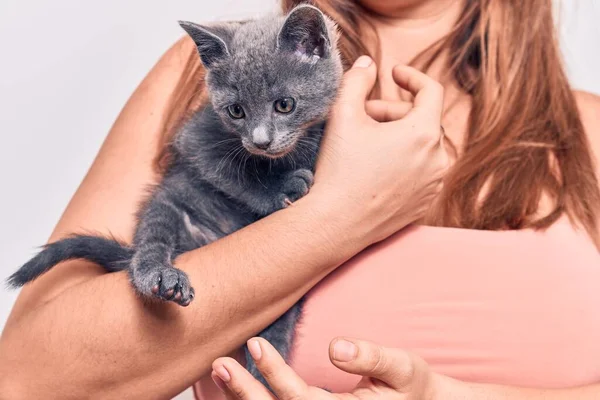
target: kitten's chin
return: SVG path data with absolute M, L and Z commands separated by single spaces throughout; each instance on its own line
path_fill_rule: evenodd
M 250 145 L 244 145 L 245 149 L 250 153 L 254 155 L 272 159 L 278 159 L 283 157 L 293 151 L 295 145 L 290 146 L 282 150 L 278 151 L 272 151 L 268 149 L 265 150 L 254 147 Z

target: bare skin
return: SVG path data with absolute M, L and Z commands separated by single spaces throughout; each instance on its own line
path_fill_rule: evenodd
M 425 140 L 431 150 L 438 137 L 430 119 L 404 143 L 406 158 L 414 164 L 377 165 L 382 149 L 391 146 L 382 138 L 378 143 L 381 148 L 370 148 L 356 137 L 353 143 L 360 152 L 342 150 L 350 138 L 330 142 L 330 157 L 323 158 L 328 164 L 320 163 L 314 189 L 308 196 L 291 207 L 224 239 L 182 257 L 176 265 L 188 273 L 193 282 L 205 282 L 192 306 L 184 310 L 172 305 L 145 306 L 133 293 L 124 274 L 104 274 L 99 267 L 78 261 L 63 264 L 22 290 L 0 340 L 0 395 L 8 399 L 35 398 L 51 393 L 58 398 L 167 398 L 179 392 L 210 370 L 213 360 L 238 348 L 245 340 L 265 327 L 332 270 L 368 245 L 383 238 L 422 216 L 423 206 L 435 193 L 436 180 L 422 182 L 416 178 L 427 173 L 439 176 L 446 162 L 440 151 L 414 154 L 415 143 Z M 91 169 L 63 215 L 50 240 L 55 240 L 68 233 L 85 229 L 113 234 L 130 240 L 134 227 L 133 212 L 143 197 L 145 185 L 159 180 L 150 163 L 156 154 L 163 113 L 193 45 L 184 39 L 167 53 L 135 92 L 116 122 Z M 598 161 L 600 157 L 599 129 L 600 100 L 593 95 L 578 95 L 582 116 Z M 411 54 L 385 51 L 379 74 L 389 91 L 381 94 L 385 100 L 395 101 L 403 97 L 392 77 L 392 65 L 410 59 Z M 460 143 L 469 109 L 467 98 L 443 117 L 446 132 L 455 143 Z M 435 11 L 416 7 L 404 19 L 423 22 Z M 374 181 L 370 175 L 347 169 L 357 162 L 363 170 L 385 171 L 384 178 Z M 365 88 L 371 77 L 356 76 L 350 88 Z M 357 124 L 378 132 L 381 127 L 347 118 L 355 132 Z M 421 49 L 433 38 L 427 32 L 439 32 L 423 25 Z M 354 114 L 349 100 L 338 105 L 341 113 Z M 381 9 L 379 13 L 395 17 L 400 9 Z M 443 30 L 446 18 L 428 21 Z M 394 38 L 381 30 L 383 45 Z M 447 101 L 457 95 L 450 85 L 447 89 Z M 407 195 L 406 190 L 412 183 L 418 190 Z M 354 195 L 341 198 L 334 194 L 347 192 Z M 336 159 L 335 155 L 345 155 L 348 159 Z

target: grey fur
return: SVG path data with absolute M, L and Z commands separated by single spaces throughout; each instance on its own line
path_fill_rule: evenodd
M 186 306 L 194 299 L 194 291 L 186 274 L 173 266 L 172 262 L 178 255 L 210 243 L 286 206 L 306 194 L 312 184 L 314 166 L 327 114 L 336 96 L 342 73 L 341 61 L 336 48 L 337 35 L 334 24 L 313 6 L 298 6 L 286 16 L 270 16 L 249 22 L 202 26 L 187 22 L 179 23 L 194 40 L 207 71 L 206 82 L 211 102 L 193 115 L 177 135 L 173 144 L 174 161 L 139 213 L 137 229 L 131 247 L 102 237 L 79 235 L 50 244 L 8 279 L 16 287 L 34 279 L 60 261 L 73 258 L 83 258 L 98 262 L 110 271 L 127 269 L 134 287 L 143 297 L 167 300 Z M 301 313 L 301 301 L 260 334 L 272 342 L 284 356 L 288 357 L 296 323 Z M 293 98 L 295 107 L 290 113 L 275 112 L 274 101 Z M 227 110 L 234 102 L 244 109 L 245 118 L 233 119 Z M 248 357 L 248 369 L 265 383 L 252 361 Z

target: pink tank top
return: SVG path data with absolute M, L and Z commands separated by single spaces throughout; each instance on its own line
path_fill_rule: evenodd
M 436 372 L 467 381 L 547 388 L 589 384 L 600 381 L 600 254 L 587 235 L 576 230 L 563 219 L 544 232 L 522 231 L 491 232 L 449 228 L 411 227 L 364 251 L 319 283 L 308 295 L 292 355 L 291 365 L 309 384 L 330 388 L 335 392 L 350 391 L 360 378 L 338 370 L 329 363 L 328 343 L 336 336 L 348 336 L 370 340 L 383 345 L 411 350 L 425 359 Z M 208 375 L 195 385 L 196 397 L 203 400 L 223 399 Z

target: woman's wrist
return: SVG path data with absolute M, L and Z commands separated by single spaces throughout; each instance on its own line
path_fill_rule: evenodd
M 292 205 L 304 214 L 308 218 L 314 220 L 316 225 L 319 229 L 319 234 L 323 235 L 323 240 L 332 243 L 344 243 L 345 250 L 354 254 L 367 247 L 373 243 L 371 232 L 375 229 L 372 219 L 366 218 L 364 214 L 364 209 L 358 204 L 353 204 L 352 200 L 326 194 L 320 192 L 311 192 Z

